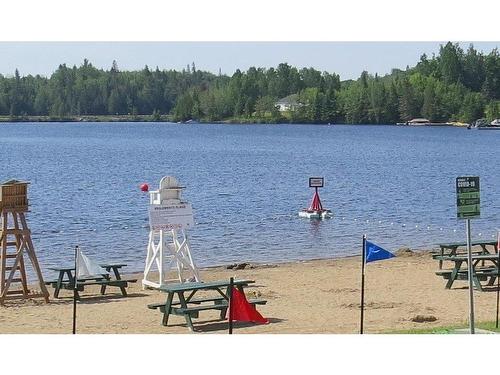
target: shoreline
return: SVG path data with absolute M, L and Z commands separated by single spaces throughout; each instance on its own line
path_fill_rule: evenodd
M 51 117 L 49 116 L 24 116 L 20 117 L 0 116 L 0 125 L 4 123 L 73 123 L 142 123 L 161 123 L 185 125 L 199 124 L 204 125 L 216 124 L 235 125 L 310 125 L 333 126 L 386 126 L 409 127 L 450 127 L 465 128 L 468 126 L 449 123 L 436 125 L 413 125 L 391 124 L 364 124 L 358 123 L 354 124 L 340 123 L 294 123 L 286 121 L 280 122 L 262 122 L 250 120 L 246 121 L 241 120 L 237 121 L 229 120 L 212 121 L 208 122 L 204 121 L 194 121 L 174 122 L 170 115 L 160 115 L 160 119 L 153 119 L 151 115 L 125 115 L 121 116 L 111 115 L 87 115 L 85 116 Z
M 271 322 L 265 325 L 235 324 L 235 333 L 259 334 L 264 333 L 284 334 L 288 333 L 357 334 L 359 329 L 360 276 L 361 263 L 359 255 L 346 258 L 301 261 L 278 264 L 254 264 L 243 269 L 228 269 L 222 266 L 199 269 L 203 281 L 227 280 L 231 277 L 255 280 L 255 284 L 251 284 L 244 290 L 247 296 L 266 300 L 267 304 L 258 307 L 258 311 Z M 466 281 L 457 281 L 450 290 L 445 289 L 445 280 L 434 273 L 438 268 L 438 262 L 432 259 L 429 252 L 401 251 L 395 258 L 367 264 L 365 286 L 365 333 L 384 333 L 464 324 L 468 316 L 468 291 Z M 165 302 L 166 295 L 157 290 L 143 290 L 141 284 L 142 274 L 136 274 L 139 281 L 128 286 L 128 297 L 122 297 L 117 288 L 110 288 L 104 296 L 99 295 L 99 286 L 86 287 L 78 307 L 77 333 L 90 334 L 105 333 L 152 334 L 190 334 L 182 317 L 172 316 L 168 327 L 161 326 L 161 312 L 147 308 L 147 304 Z M 72 291 L 62 290 L 59 300 L 52 297 L 53 289 L 49 288 L 51 294 L 50 303 L 46 304 L 41 299 L 6 301 L 6 306 L 0 307 L 0 333 L 70 333 L 72 317 Z M 197 333 L 227 334 L 227 321 L 218 321 L 218 311 L 203 311 L 193 322 Z M 492 287 L 484 292 L 475 292 L 476 322 L 490 321 L 494 318 L 496 293 L 491 293 Z M 414 320 L 419 316 L 433 317 L 434 321 L 419 322 Z
M 274 268 L 285 265 L 301 264 L 311 262 L 337 261 L 347 259 L 360 258 L 362 254 L 353 254 L 351 255 L 346 255 L 335 257 L 330 256 L 324 257 L 302 259 L 266 262 L 262 261 L 254 261 L 248 260 L 229 262 L 221 264 L 202 266 L 197 267 L 200 271 L 223 270 L 231 270 L 230 266 L 239 266 L 244 264 L 246 265 L 244 269 L 253 269 Z M 431 255 L 437 249 L 421 248 L 415 248 L 411 249 L 406 247 L 401 247 L 394 251 L 394 254 L 405 254 L 409 252 L 417 255 L 426 254 Z M 122 275 L 138 277 L 143 274 L 143 270 L 132 270 L 129 272 L 123 272 Z

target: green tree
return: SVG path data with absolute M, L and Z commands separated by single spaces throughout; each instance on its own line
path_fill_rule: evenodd
M 180 96 L 174 108 L 174 117 L 176 121 L 186 121 L 192 118 L 193 105 L 194 103 L 190 93 L 185 93 Z
M 492 121 L 496 119 L 500 118 L 500 101 L 492 101 L 486 105 L 485 112 L 486 117 L 488 121 Z
M 398 92 L 399 105 L 398 106 L 400 120 L 401 119 L 404 121 L 408 121 L 418 116 L 419 115 L 418 104 L 416 99 L 414 90 L 407 78 L 403 78 L 399 83 Z
M 434 86 L 434 81 L 429 81 L 425 88 L 423 104 L 421 113 L 425 117 L 432 121 L 440 117 L 439 116 L 438 111 L 435 91 Z
M 485 78 L 482 90 L 487 99 L 500 99 L 500 56 L 496 48 L 485 58 Z
M 456 83 L 460 82 L 462 78 L 462 66 L 461 59 L 462 61 L 463 52 L 457 43 L 455 44 L 449 42 L 444 46 L 440 46 L 440 52 L 439 56 L 441 71 L 441 76 L 444 82 L 449 84 Z
M 461 107 L 460 120 L 467 123 L 471 123 L 476 120 L 484 117 L 484 110 L 485 106 L 483 96 L 478 93 L 472 93 L 468 92 L 465 96 Z

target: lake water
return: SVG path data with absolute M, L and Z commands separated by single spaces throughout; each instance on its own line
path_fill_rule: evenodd
M 163 175 L 175 175 L 186 188 L 182 196 L 194 206 L 196 224 L 190 235 L 194 260 L 201 266 L 247 261 L 274 262 L 355 255 L 360 253 L 363 232 L 371 240 L 391 251 L 405 246 L 414 249 L 430 248 L 441 242 L 465 240 L 465 223 L 456 218 L 455 177 L 463 175 L 478 175 L 481 179 L 481 218 L 472 222 L 473 239 L 495 240 L 500 223 L 500 132 L 467 130 L 462 128 L 440 127 L 273 125 L 190 125 L 155 123 L 18 123 L 0 125 L 0 182 L 13 178 L 30 181 L 29 194 L 31 209 L 28 218 L 39 259 L 46 274 L 48 266 L 71 263 L 75 244 L 79 244 L 86 253 L 102 261 L 122 261 L 129 264 L 128 271 L 143 271 L 148 237 L 148 194 L 140 192 L 139 186 L 146 181 L 154 191 Z M 334 219 L 317 222 L 299 218 L 298 210 L 309 205 L 313 191 L 308 186 L 308 176 L 325 176 L 325 187 L 319 191 L 324 206 L 334 212 Z

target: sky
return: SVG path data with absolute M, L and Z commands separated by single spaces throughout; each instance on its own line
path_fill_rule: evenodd
M 34 74 L 49 76 L 62 63 L 79 66 L 86 57 L 95 67 L 109 69 L 114 59 L 121 70 L 138 70 L 147 65 L 152 68 L 181 70 L 194 62 L 197 69 L 218 73 L 220 68 L 222 73 L 231 75 L 236 69 L 245 70 L 252 66 L 265 68 L 276 67 L 279 63 L 286 62 L 298 68 L 311 67 L 321 71 L 340 74 L 341 79 L 356 79 L 363 70 L 381 75 L 389 73 L 392 68 L 405 69 L 407 65 L 414 66 L 424 52 L 429 56 L 439 52 L 439 47 L 446 42 L 259 42 L 77 42 L 40 42 L 0 42 L 0 74 L 11 76 L 17 68 L 21 75 Z M 494 48 L 498 46 L 499 42 L 460 42 L 461 47 L 465 50 L 473 43 L 476 49 L 489 53 Z

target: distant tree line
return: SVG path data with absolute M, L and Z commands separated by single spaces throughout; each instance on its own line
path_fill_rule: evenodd
M 497 48 L 486 54 L 476 51 L 472 45 L 465 51 L 457 44 L 449 42 L 440 47 L 439 54 L 430 58 L 424 54 L 413 68 L 402 70 L 395 69 L 388 75 L 380 76 L 362 72 L 357 80 L 341 81 L 339 75 L 308 68 L 298 69 L 286 63 L 268 69 L 251 67 L 245 72 L 238 70 L 231 76 L 197 70 L 194 63 L 182 71 L 151 69 L 147 66 L 139 71 L 120 71 L 115 60 L 109 70 L 97 69 L 86 59 L 80 67 L 61 65 L 49 78 L 38 75 L 21 76 L 17 70 L 12 78 L 0 75 L 0 115 L 13 117 L 26 116 L 40 116 L 61 117 L 85 115 L 160 115 L 170 114 L 177 122 L 192 119 L 204 121 L 282 122 L 372 124 L 403 122 L 416 117 L 424 117 L 434 121 L 459 121 L 468 122 L 484 117 L 491 119 L 500 117 L 500 58 Z M 276 107 L 277 100 L 295 93 L 297 105 L 293 111 L 281 112 Z

